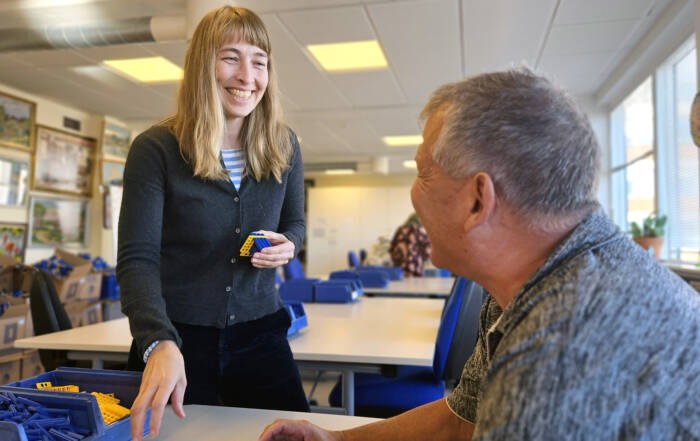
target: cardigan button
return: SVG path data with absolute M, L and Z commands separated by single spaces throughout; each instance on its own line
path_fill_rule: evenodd
M 228 286 L 225 288 L 226 292 L 230 292 L 232 289 L 232 287 L 230 286 Z
M 235 196 L 234 199 L 235 202 L 239 202 L 239 200 L 240 200 L 238 196 Z
M 230 259 L 230 262 L 233 264 L 235 264 L 237 260 L 236 259 L 235 257 L 234 257 Z
M 241 230 L 239 229 L 241 228 L 237 227 L 236 226 L 235 231 L 238 235 L 239 234 Z

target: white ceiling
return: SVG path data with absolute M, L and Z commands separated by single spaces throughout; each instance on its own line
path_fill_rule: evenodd
M 525 63 L 549 74 L 576 95 L 592 95 L 637 41 L 644 35 L 670 0 L 332 0 L 252 0 L 235 2 L 259 12 L 270 31 L 287 118 L 302 140 L 305 163 L 353 160 L 368 162 L 374 156 L 391 156 L 391 172 L 405 172 L 400 162 L 414 156 L 415 148 L 388 148 L 381 141 L 381 136 L 419 133 L 418 112 L 436 86 L 475 74 Z M 186 47 L 185 41 L 46 51 L 26 51 L 0 54 L 0 83 L 50 98 L 80 109 L 108 115 L 139 127 L 172 113 L 176 85 L 139 85 L 99 66 L 103 59 L 162 55 L 181 65 Z M 92 22 L 97 20 L 166 15 L 184 15 L 185 0 L 0 0 L 0 28 L 30 28 L 48 24 Z M 329 74 L 319 68 L 304 47 L 309 44 L 370 39 L 378 39 L 390 63 L 388 70 L 367 72 Z

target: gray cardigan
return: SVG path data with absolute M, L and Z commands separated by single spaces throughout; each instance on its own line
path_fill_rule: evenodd
M 294 243 L 296 252 L 300 249 L 305 230 L 303 174 L 300 149 L 295 134 L 290 131 L 294 147 L 290 163 L 279 184 L 273 176 L 258 182 L 244 175 L 238 193 L 230 181 L 212 181 L 194 177 L 191 169 L 180 155 L 177 140 L 166 127 L 152 127 L 134 139 L 125 167 L 123 196 L 119 222 L 117 277 L 120 286 L 122 310 L 129 318 L 130 328 L 141 355 L 152 341 L 168 339 L 181 343 L 172 322 L 221 328 L 236 323 L 254 320 L 277 311 L 282 306 L 275 288 L 275 269 L 255 269 L 248 258 L 238 256 L 240 248 L 249 233 L 258 230 L 278 231 Z

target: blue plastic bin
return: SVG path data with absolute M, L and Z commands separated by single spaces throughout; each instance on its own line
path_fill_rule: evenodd
M 308 322 L 304 307 L 302 303 L 298 302 L 285 302 L 285 307 L 289 315 L 291 320 L 291 324 L 288 330 L 287 335 L 288 337 L 296 333 L 304 327 L 308 326 Z
M 105 424 L 98 406 L 96 397 L 88 393 L 80 393 L 62 392 L 36 389 L 36 383 L 49 381 L 54 386 L 77 385 L 81 391 L 107 393 L 113 393 L 121 400 L 119 404 L 130 409 L 138 393 L 141 380 L 141 372 L 106 370 L 98 370 L 78 368 L 62 368 L 0 387 L 0 392 L 11 392 L 17 396 L 29 399 L 50 408 L 69 409 L 71 422 L 77 429 L 88 430 L 92 433 L 80 441 L 126 441 L 131 439 L 129 416 L 109 425 Z M 9 423 L 11 426 L 6 425 L 0 426 L 0 433 L 2 441 L 27 441 L 19 424 Z M 144 428 L 144 435 L 148 433 L 150 414 L 149 410 Z
M 100 298 L 107 300 L 118 301 L 120 298 L 120 293 L 119 286 L 117 282 L 115 273 L 111 272 L 104 272 L 102 279 L 101 294 Z
M 355 301 L 362 295 L 362 289 L 359 281 L 355 281 L 348 279 L 331 279 L 331 280 L 320 282 L 315 285 L 315 300 L 319 303 L 350 303 Z
M 359 269 L 356 271 L 364 287 L 379 288 L 386 288 L 389 284 L 389 276 L 386 272 L 378 270 L 371 270 Z
M 283 302 L 314 302 L 314 285 L 319 282 L 319 279 L 308 279 L 302 278 L 300 279 L 291 279 L 281 284 L 279 288 L 279 293 L 280 297 Z

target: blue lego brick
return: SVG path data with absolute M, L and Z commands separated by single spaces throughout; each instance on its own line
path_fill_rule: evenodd
M 254 254 L 255 251 L 256 252 L 260 251 L 266 247 L 270 247 L 271 245 L 269 241 L 266 237 L 253 237 L 254 245 L 255 250 L 250 254 Z
M 130 408 L 139 391 L 142 373 L 136 372 L 86 369 L 78 368 L 59 368 L 59 369 L 0 387 L 0 394 L 12 393 L 16 397 L 30 400 L 50 409 L 59 409 L 67 414 L 74 429 L 72 431 L 86 436 L 80 441 L 126 441 L 131 439 L 130 428 L 130 416 L 126 417 L 109 425 L 105 424 L 98 406 L 96 397 L 90 394 L 35 389 L 37 383 L 49 381 L 54 386 L 77 385 L 81 391 L 112 393 L 121 400 L 120 405 Z M 7 423 L 0 427 L 0 439 L 5 440 L 30 441 L 37 438 L 30 436 L 23 438 L 18 423 Z M 150 414 L 149 410 L 144 429 L 144 435 L 148 433 Z M 9 434 L 7 438 L 2 435 Z M 54 439 L 60 439 L 53 435 Z
M 314 285 L 319 282 L 319 279 L 291 279 L 281 284 L 279 288 L 279 293 L 280 299 L 284 302 L 314 302 Z
M 302 303 L 296 302 L 285 302 L 285 307 L 289 315 L 291 320 L 291 324 L 287 332 L 288 337 L 296 333 L 303 328 L 308 326 L 308 322 L 304 307 Z

